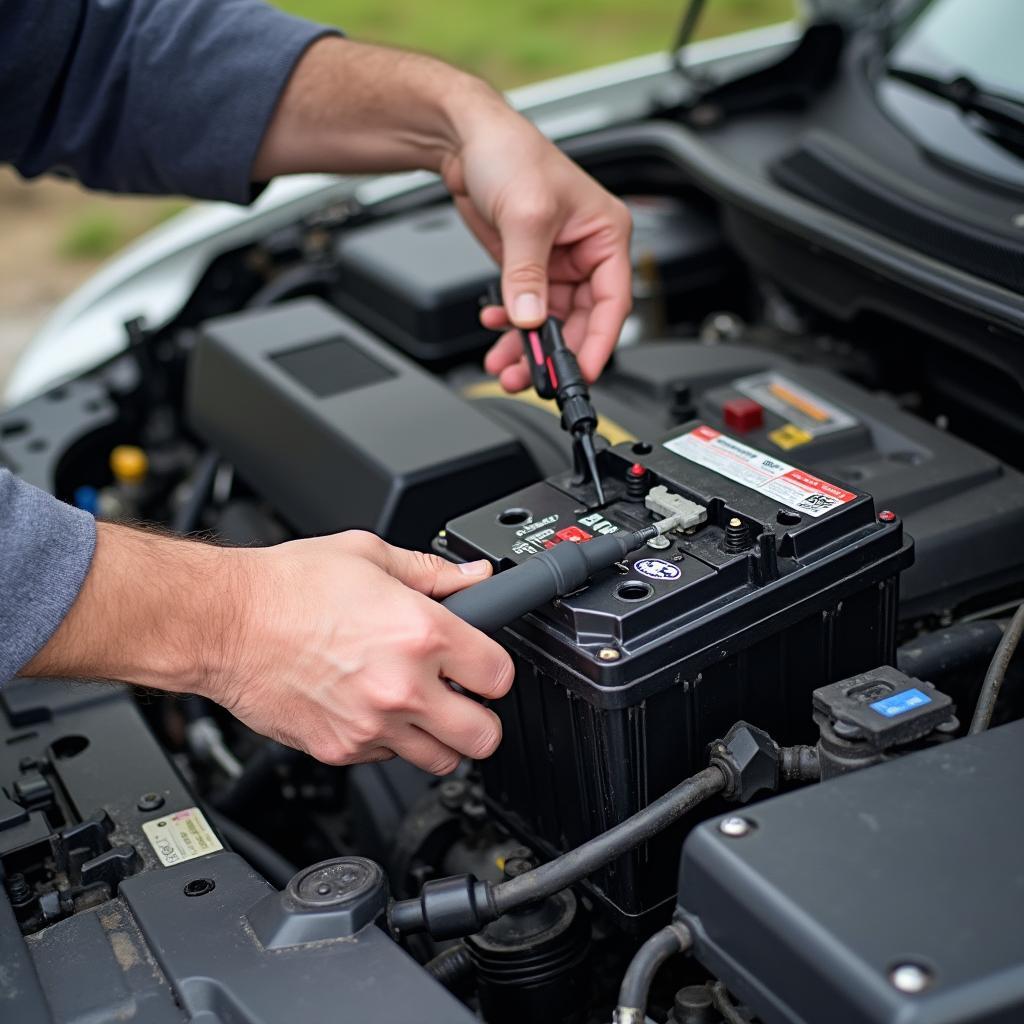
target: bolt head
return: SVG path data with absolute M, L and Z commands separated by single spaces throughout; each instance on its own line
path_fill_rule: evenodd
M 598 650 L 598 656 L 599 660 L 610 662 L 619 660 L 621 657 L 621 652 L 615 648 L 605 647 Z
M 720 833 L 731 838 L 739 838 L 748 835 L 752 830 L 752 825 L 747 819 L 737 816 L 731 816 L 722 820 L 718 826 Z
M 671 546 L 672 542 L 670 538 L 663 536 L 658 536 L 650 539 L 647 543 L 647 547 L 657 550 L 663 550 Z
M 889 979 L 892 985 L 898 990 L 907 994 L 917 994 L 925 990 L 930 984 L 932 979 L 931 972 L 922 966 L 911 963 L 896 965 L 890 972 Z

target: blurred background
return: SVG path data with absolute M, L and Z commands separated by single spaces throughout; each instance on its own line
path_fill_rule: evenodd
M 439 56 L 481 75 L 499 87 L 508 88 L 667 48 L 675 35 L 685 4 L 684 0 L 512 0 L 496 4 L 464 0 L 274 0 L 282 9 L 343 28 L 354 38 L 418 49 Z M 25 183 L 11 169 L 0 167 L 0 221 L 4 229 L 0 242 L 0 379 L 53 307 L 110 256 L 140 234 L 185 208 L 185 200 L 111 196 L 86 192 L 73 184 L 46 178 Z M 706 6 L 696 37 L 705 38 L 770 24 L 793 16 L 793 0 L 712 0 Z

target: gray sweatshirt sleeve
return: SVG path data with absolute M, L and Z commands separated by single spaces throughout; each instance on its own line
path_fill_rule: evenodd
M 251 167 L 279 97 L 299 58 L 313 41 L 335 31 L 286 14 L 256 0 L 0 0 L 0 162 L 12 163 L 26 178 L 49 172 L 75 177 L 88 187 L 119 192 L 178 194 L 246 203 L 252 199 Z
M 88 572 L 95 546 L 96 526 L 91 515 L 61 502 L 37 488 L 15 478 L 8 470 L 0 468 L 0 683 L 7 681 L 46 644 L 72 605 Z

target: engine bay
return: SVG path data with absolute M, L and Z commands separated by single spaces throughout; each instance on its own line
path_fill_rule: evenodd
M 837 164 L 835 154 L 869 136 L 863 40 L 835 40 L 818 25 L 800 60 L 706 89 L 700 103 L 567 141 L 564 148 L 631 208 L 634 307 L 611 365 L 593 388 L 604 504 L 578 476 L 554 403 L 506 393 L 479 368 L 490 339 L 476 315 L 496 270 L 436 183 L 372 206 L 326 210 L 216 259 L 170 324 L 129 323 L 124 352 L 0 416 L 0 462 L 39 487 L 100 516 L 243 546 L 356 528 L 458 561 L 487 558 L 500 573 L 547 549 L 652 523 L 651 492 L 687 500 L 706 514 L 500 631 L 517 669 L 513 692 L 493 705 L 505 728 L 499 752 L 440 781 L 400 762 L 335 769 L 251 732 L 210 701 L 168 698 L 105 683 L 17 680 L 0 690 L 0 955 L 16 1020 L 276 1021 L 600 1022 L 681 1024 L 1014 1021 L 1024 1008 L 1017 849 L 1022 823 L 1009 787 L 1021 759 L 1022 669 L 1004 663 L 991 730 L 966 734 L 1024 591 L 1024 420 L 1020 415 L 1022 308 L 1003 261 L 958 246 L 1005 199 L 958 177 L 943 202 L 965 210 L 942 239 L 912 231 L 945 181 L 935 162 L 902 220 L 869 203 L 870 152 Z M 655 978 L 638 1016 L 625 1014 L 618 987 L 653 936 L 678 953 Z M 858 193 L 835 183 L 855 170 Z M 921 158 L 904 137 L 899 160 Z

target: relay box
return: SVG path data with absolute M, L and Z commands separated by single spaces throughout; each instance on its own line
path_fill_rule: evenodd
M 556 600 L 517 621 L 500 636 L 516 662 L 516 685 L 495 707 L 505 729 L 500 751 L 480 765 L 492 809 L 525 841 L 549 855 L 574 847 L 632 814 L 704 765 L 707 745 L 741 718 L 770 731 L 781 744 L 813 740 L 811 693 L 817 687 L 892 660 L 895 648 L 899 574 L 912 560 L 912 544 L 895 514 L 876 510 L 872 497 L 788 463 L 700 421 L 673 430 L 656 443 L 627 442 L 599 454 L 608 504 L 591 508 L 592 488 L 575 483 L 571 472 L 540 482 L 450 522 L 440 545 L 454 559 L 489 558 L 498 572 L 555 543 L 585 542 L 594 535 L 649 525 L 657 516 L 644 501 L 652 493 L 677 495 L 707 510 L 705 521 L 652 542 L 572 595 Z M 594 893 L 624 920 L 643 917 L 672 898 L 682 823 L 612 864 L 593 880 Z

